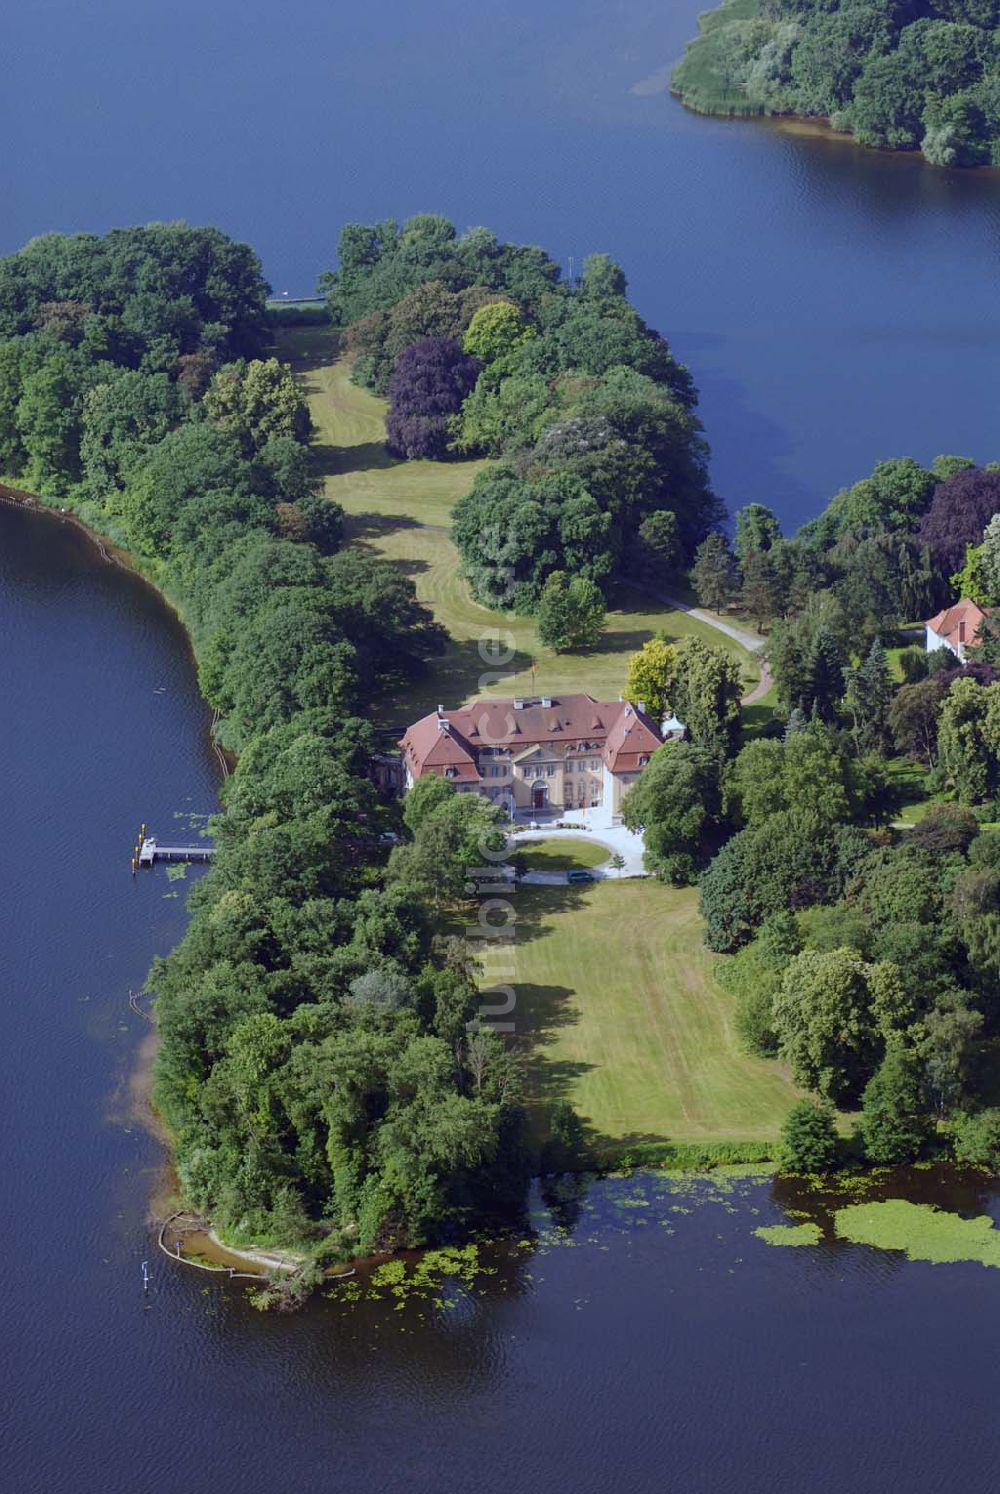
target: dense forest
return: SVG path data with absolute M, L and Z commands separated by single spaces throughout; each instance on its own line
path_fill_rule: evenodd
M 729 114 L 784 114 L 822 117 L 864 145 L 895 150 L 920 150 L 931 163 L 944 166 L 1000 165 L 1000 4 L 995 0 L 731 0 L 702 20 L 701 32 L 674 73 L 672 87 L 686 104 L 703 112 Z
M 339 270 L 325 278 L 331 316 L 344 330 L 357 382 L 389 397 L 388 448 L 400 456 L 446 460 L 462 453 L 496 457 L 455 509 L 453 535 L 474 593 L 486 605 L 538 613 L 547 584 L 555 576 L 551 598 L 568 575 L 577 583 L 571 611 L 594 611 L 620 576 L 684 565 L 723 513 L 707 482 L 707 451 L 697 417 L 694 384 L 661 335 L 647 327 L 628 301 L 625 275 L 605 254 L 588 257 L 577 285 L 562 280 L 558 267 L 542 250 L 501 243 L 484 228 L 460 236 L 444 218 L 424 215 L 399 226 L 394 221 L 345 228 L 339 242 Z M 552 638 L 576 638 L 555 627 Z
M 821 515 L 788 539 L 767 507 L 752 503 L 736 515 L 733 540 L 717 530 L 700 545 L 691 573 L 701 602 L 719 609 L 738 608 L 765 629 L 776 702 L 771 721 L 741 739 L 736 678 L 726 676 L 721 657 L 693 674 L 685 649 L 654 639 L 632 661 L 628 694 L 676 707 L 687 722 L 687 741 L 663 746 L 622 807 L 627 824 L 645 827 L 647 863 L 654 873 L 675 883 L 698 882 L 707 945 L 724 956 L 716 973 L 736 999 L 736 1022 L 750 1053 L 785 1059 L 797 1080 L 821 1098 L 794 1110 L 786 1139 L 789 1165 L 814 1170 L 835 1157 L 831 1105 L 862 1109 L 858 1143 L 869 1162 L 892 1163 L 948 1151 L 981 1165 L 1000 1166 L 1000 732 L 1000 628 L 990 615 L 961 660 L 947 648 L 925 652 L 922 620 L 962 596 L 988 607 L 1000 603 L 1000 469 L 942 456 L 928 469 L 907 458 L 881 463 L 869 477 L 838 493 Z
M 337 1253 L 426 1240 L 520 1190 L 523 1174 L 517 1070 L 500 1037 L 469 1029 L 478 1007 L 474 968 L 463 946 L 436 941 L 431 920 L 439 898 L 461 889 L 492 828 L 493 810 L 448 792 L 408 804 L 406 826 L 374 790 L 367 705 L 375 691 L 437 646 L 435 630 L 400 571 L 359 551 L 340 550 L 340 511 L 320 496 L 308 447 L 310 417 L 289 369 L 268 354 L 264 283 L 255 254 L 213 230 L 157 225 L 96 236 L 48 236 L 0 264 L 0 469 L 120 543 L 181 611 L 195 645 L 201 689 L 218 716 L 218 737 L 240 755 L 211 828 L 218 850 L 213 867 L 193 891 L 187 937 L 151 973 L 161 1045 L 155 1072 L 155 1099 L 173 1134 L 183 1193 L 239 1241 L 309 1244 Z M 390 858 L 387 841 L 396 829 L 406 837 Z

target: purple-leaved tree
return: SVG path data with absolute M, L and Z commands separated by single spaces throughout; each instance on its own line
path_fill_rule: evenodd
M 921 522 L 920 538 L 930 546 L 935 567 L 946 579 L 963 566 L 967 544 L 977 545 L 981 543 L 984 529 L 994 514 L 1000 512 L 1000 471 L 972 468 L 955 472 L 936 487 L 930 505 Z
M 386 423 L 387 435 L 386 446 L 390 453 L 409 459 L 418 458 L 442 459 L 448 454 L 450 417 L 456 414 L 475 384 L 480 370 L 478 361 L 465 354 L 459 342 L 447 337 L 431 337 L 412 344 L 401 352 L 389 384 L 390 407 Z

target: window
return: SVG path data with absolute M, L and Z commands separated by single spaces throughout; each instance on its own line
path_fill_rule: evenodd
M 589 765 L 592 772 L 597 772 L 600 767 L 600 763 L 599 759 L 592 759 Z
M 649 755 L 643 755 L 639 757 L 639 766 L 643 767 L 649 764 Z
M 573 772 L 575 769 L 575 763 L 572 759 L 568 759 L 565 764 L 565 770 L 568 772 Z
M 449 767 L 445 769 L 444 776 L 448 779 L 454 779 L 456 775 L 456 769 Z

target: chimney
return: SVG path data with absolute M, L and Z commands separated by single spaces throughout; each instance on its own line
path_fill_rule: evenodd
M 443 704 L 439 703 L 437 707 L 437 713 L 439 717 L 444 716 L 445 708 Z
M 646 708 L 646 702 L 643 700 L 639 700 L 637 704 L 637 708 L 640 713 L 645 714 Z
M 524 708 L 524 698 L 514 698 L 513 705 L 515 710 L 520 710 Z
M 550 708 L 552 705 L 552 699 L 546 695 L 541 698 L 541 704 L 543 708 Z

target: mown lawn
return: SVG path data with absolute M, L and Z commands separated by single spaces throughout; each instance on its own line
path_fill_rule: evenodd
M 539 644 L 532 619 L 489 610 L 473 601 L 448 531 L 452 506 L 470 487 L 483 462 L 397 462 L 387 456 L 383 446 L 385 402 L 350 383 L 347 365 L 337 356 L 336 335 L 331 327 L 279 329 L 276 350 L 295 367 L 306 391 L 316 431 L 314 446 L 323 472 L 325 492 L 345 508 L 349 540 L 395 561 L 414 581 L 418 596 L 449 635 L 447 645 L 425 676 L 397 689 L 377 707 L 380 723 L 401 726 L 440 703 L 461 703 L 480 695 L 577 691 L 613 701 L 624 688 L 629 657 L 659 630 L 676 639 L 693 634 L 726 647 L 740 661 L 747 689 L 759 678 L 756 663 L 742 646 L 680 611 L 662 608 L 638 592 L 621 594 L 611 603 L 602 647 L 589 653 L 559 655 Z M 500 669 L 480 643 L 501 634 L 513 652 Z
M 296 370 L 308 399 L 315 430 L 314 448 L 324 475 L 324 491 L 352 515 L 402 519 L 447 527 L 454 502 L 469 489 L 483 461 L 459 461 L 452 463 L 398 461 L 387 454 L 383 445 L 386 402 L 350 382 L 348 365 L 337 353 L 337 333 L 332 327 L 279 328 L 276 340 L 278 355 Z
M 547 841 L 531 841 L 520 844 L 515 836 L 513 846 L 519 861 L 527 870 L 549 872 L 566 871 L 578 868 L 590 868 L 602 865 L 609 860 L 612 853 L 606 847 L 584 839 L 560 838 Z
M 516 915 L 512 984 L 516 991 L 515 1030 L 527 1053 L 530 1103 L 536 1108 L 557 1099 L 569 1100 L 592 1130 L 596 1144 L 774 1140 L 797 1093 L 782 1065 L 750 1057 L 740 1049 L 732 1024 L 732 1001 L 712 978 L 713 956 L 703 948 L 695 889 L 671 889 L 650 880 L 611 881 L 575 887 L 519 887 L 514 894 Z M 499 977 L 488 969 L 488 982 Z

